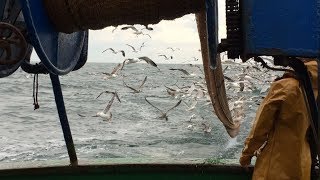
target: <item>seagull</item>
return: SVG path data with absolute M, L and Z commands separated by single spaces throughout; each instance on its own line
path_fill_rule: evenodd
M 146 27 L 140 30 L 146 29 L 150 31 L 155 30 L 151 27 L 148 26 L 150 25 L 143 25 Z
M 195 67 L 203 74 L 204 74 L 203 70 L 199 65 L 191 64 L 187 64 L 191 67 Z
M 128 86 L 123 80 L 124 85 L 130 89 L 134 91 L 134 93 L 140 93 L 142 90 L 142 88 L 145 83 L 147 79 L 147 76 L 146 76 L 141 84 L 138 88 L 134 88 L 130 86 Z
M 176 95 L 180 90 L 175 89 L 168 87 L 165 85 L 167 93 L 171 96 L 176 97 Z
M 77 115 L 81 117 L 86 117 L 86 116 L 78 113 Z
M 94 116 L 92 117 L 100 117 L 104 119 L 106 121 L 110 121 L 112 118 L 112 112 L 111 114 L 110 109 L 113 103 L 115 98 L 117 98 L 120 103 L 121 103 L 120 98 L 118 96 L 117 92 L 105 91 L 101 93 L 100 94 L 100 95 L 96 97 L 98 98 L 104 93 L 109 93 L 113 94 L 112 98 L 111 99 L 108 103 L 104 110 L 99 112 Z
M 133 49 L 133 52 L 137 53 L 138 51 L 135 49 L 136 48 L 131 45 L 127 44 L 125 44 Z M 141 48 L 140 47 L 140 49 L 141 49 Z
M 107 48 L 109 49 L 105 49 L 105 50 L 101 52 L 103 53 L 107 51 L 107 50 L 111 50 L 114 54 L 118 54 L 116 53 L 121 52 L 123 57 L 125 57 L 125 52 L 122 50 L 116 51 L 112 48 Z
M 191 96 L 193 92 L 193 91 L 197 90 L 197 89 L 194 83 L 193 83 L 187 91 L 187 93 L 186 91 L 187 96 Z
M 196 114 L 192 114 L 189 119 L 188 121 L 191 122 L 191 120 L 196 118 Z
M 171 49 L 173 52 L 177 50 L 180 50 L 180 48 L 167 47 L 169 48 L 166 49 Z
M 194 110 L 197 104 L 197 100 L 194 99 L 191 105 L 188 104 L 184 101 L 183 100 L 184 104 L 189 108 L 185 110 L 187 111 L 191 111 Z
M 119 63 L 112 71 L 111 73 L 107 73 L 103 72 L 103 74 L 107 75 L 109 77 L 116 77 L 121 70 L 123 69 L 124 65 L 124 63 Z
M 119 26 L 115 26 L 113 30 L 112 31 L 113 34 L 114 32 L 117 28 Z
M 167 55 L 161 54 L 157 56 L 162 56 L 166 59 L 165 60 L 173 59 L 173 56 L 168 57 L 166 56 Z
M 203 126 L 203 131 L 207 134 L 209 134 L 212 130 L 212 128 L 208 125 L 206 123 L 202 123 L 202 124 L 204 127 Z
M 168 70 L 176 70 L 180 71 L 186 75 L 188 75 L 189 77 L 190 73 L 183 69 L 179 69 L 171 68 Z
M 123 61 L 123 64 L 127 64 L 136 63 L 142 61 L 144 61 L 149 64 L 155 67 L 160 71 L 160 69 L 158 68 L 156 63 L 149 58 L 145 56 L 141 56 L 143 57 L 133 58 L 128 58 Z
M 152 37 L 148 34 L 146 34 L 140 31 L 141 32 L 135 32 L 134 34 L 138 35 L 136 36 L 140 35 L 144 35 L 149 37 L 150 38 Z
M 128 26 L 126 26 L 121 28 L 121 30 L 124 30 L 131 29 L 136 32 L 138 31 L 138 29 L 132 25 Z
M 147 42 L 143 42 L 139 48 L 139 51 L 141 51 L 142 47 L 145 47 L 145 43 Z
M 198 61 L 199 59 L 195 57 L 192 57 L 194 61 Z
M 179 100 L 176 105 L 169 109 L 165 112 L 164 112 L 157 107 L 152 104 L 147 99 L 147 97 L 145 97 L 146 102 L 152 106 L 153 107 L 157 109 L 161 114 L 162 115 L 158 118 L 162 119 L 166 119 L 164 120 L 168 121 L 168 117 L 167 113 L 175 108 L 180 105 L 180 104 L 182 100 Z
M 144 34 L 141 29 L 140 32 L 137 28 L 131 25 L 132 26 L 126 26 L 121 28 L 121 30 L 124 30 L 131 29 L 135 32 L 132 32 L 138 36 L 139 35 L 144 35 L 149 36 L 150 39 L 152 37 L 148 34 Z
M 197 92 L 195 96 L 196 99 L 200 99 L 204 97 L 206 94 L 206 90 L 201 89 L 197 89 L 196 88 Z
M 199 59 L 195 57 L 191 57 L 193 58 L 193 60 L 189 60 L 182 62 L 182 64 L 186 63 L 190 63 L 190 61 L 198 61 Z

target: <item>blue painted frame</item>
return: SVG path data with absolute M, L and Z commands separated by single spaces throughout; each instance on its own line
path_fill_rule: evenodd
M 31 43 L 38 55 L 41 60 L 41 62 L 45 65 L 49 72 L 58 75 L 63 75 L 68 73 L 74 69 L 77 64 L 79 60 L 82 49 L 84 44 L 86 33 L 85 31 L 75 32 L 71 34 L 67 34 L 56 31 L 54 26 L 50 21 L 43 4 L 43 1 L 39 0 L 20 0 L 25 21 L 30 35 L 30 39 Z

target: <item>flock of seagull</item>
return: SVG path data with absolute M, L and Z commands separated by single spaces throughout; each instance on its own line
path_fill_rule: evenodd
M 221 54 L 226 87 L 227 90 L 233 92 L 241 92 L 245 91 L 258 92 L 258 96 L 253 96 L 249 99 L 245 99 L 244 96 L 238 97 L 229 97 L 230 102 L 229 107 L 233 115 L 233 119 L 242 120 L 245 116 L 244 108 L 246 103 L 254 103 L 259 104 L 259 101 L 263 98 L 262 94 L 266 92 L 269 86 L 265 84 L 272 83 L 273 75 L 266 70 L 262 70 L 257 63 L 253 62 L 242 63 L 238 63 L 233 60 L 225 60 L 224 55 Z M 198 65 L 193 64 L 189 64 L 190 67 L 195 67 L 199 70 L 195 73 L 189 73 L 186 69 L 178 68 L 169 68 L 170 71 L 179 71 L 181 74 L 180 78 L 197 77 L 196 80 L 189 85 L 181 87 L 176 83 L 170 87 L 166 85 L 164 87 L 169 97 L 173 97 L 173 99 L 177 99 L 173 106 L 164 110 L 154 105 L 147 95 L 144 98 L 147 104 L 154 108 L 155 111 L 159 112 L 158 118 L 168 121 L 169 119 L 168 113 L 171 112 L 180 105 L 184 104 L 186 108 L 186 111 L 192 112 L 197 107 L 198 101 L 202 99 L 206 102 L 204 106 L 210 105 L 211 101 L 207 89 L 202 68 Z M 141 56 L 137 58 L 127 58 L 123 60 L 123 62 L 117 64 L 110 73 L 108 72 L 103 72 L 105 80 L 118 77 L 119 75 L 124 79 L 122 79 L 124 87 L 130 89 L 134 93 L 139 93 L 143 92 L 143 88 L 148 78 L 146 75 L 139 85 L 130 85 L 125 81 L 124 76 L 121 76 L 121 72 L 127 64 L 131 64 L 141 62 L 145 62 L 155 68 L 160 72 L 162 71 L 152 59 L 146 56 Z M 100 117 L 106 121 L 110 121 L 112 118 L 111 108 L 116 98 L 121 103 L 119 96 L 117 91 L 104 91 L 96 98 L 98 98 L 103 94 L 110 94 L 112 95 L 111 99 L 103 110 L 98 112 L 94 117 Z M 142 32 L 143 29 L 139 30 L 133 26 L 126 26 L 121 28 L 121 30 L 132 29 L 137 36 L 144 35 L 151 36 Z M 101 53 L 110 52 L 116 54 L 121 53 L 123 57 L 127 57 L 124 50 L 116 50 L 112 48 L 107 48 Z M 146 42 L 143 42 L 138 48 L 129 44 L 125 44 L 132 49 L 132 52 L 139 52 L 146 46 Z M 210 133 L 212 129 L 208 123 L 203 122 L 200 124 L 204 133 Z M 196 114 L 192 114 L 189 119 L 190 124 L 186 127 L 191 130 L 194 129 L 195 124 L 190 123 L 198 116 Z M 160 54 L 157 56 L 162 57 L 166 60 L 174 59 L 173 55 Z M 167 49 L 172 51 L 172 52 L 181 50 L 180 48 L 168 47 Z M 241 68 L 240 73 L 230 73 L 234 71 L 233 67 Z M 261 76 L 267 76 L 270 80 L 262 83 Z M 197 61 L 200 59 L 193 57 L 193 61 Z M 150 27 L 146 27 L 147 30 L 154 30 Z M 233 77 L 228 76 L 229 72 Z M 116 27 L 113 31 L 117 29 Z

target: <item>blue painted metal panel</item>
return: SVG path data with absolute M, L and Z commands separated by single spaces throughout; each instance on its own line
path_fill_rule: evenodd
M 320 45 L 319 41 L 320 35 L 320 0 L 309 0 L 305 1 L 299 0 L 242 0 L 242 14 L 245 46 L 244 53 L 248 54 L 269 55 L 286 55 L 291 56 L 314 57 L 320 56 Z
M 43 1 L 39 0 L 20 0 L 22 7 L 24 17 L 28 30 L 30 37 L 31 43 L 36 51 L 41 61 L 51 73 L 58 75 L 66 74 L 73 70 L 77 64 L 80 58 L 80 55 L 82 51 L 85 38 L 86 35 L 84 31 L 82 32 L 75 32 L 71 34 L 68 34 L 57 32 L 47 16 L 45 9 L 43 5 Z

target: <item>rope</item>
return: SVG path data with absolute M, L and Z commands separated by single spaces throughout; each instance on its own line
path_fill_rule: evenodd
M 38 100 L 38 85 L 39 87 L 38 82 L 38 74 L 36 74 L 34 75 L 33 86 L 33 98 L 34 102 L 33 104 L 34 106 L 34 110 L 39 109 L 40 105 L 39 107 Z

